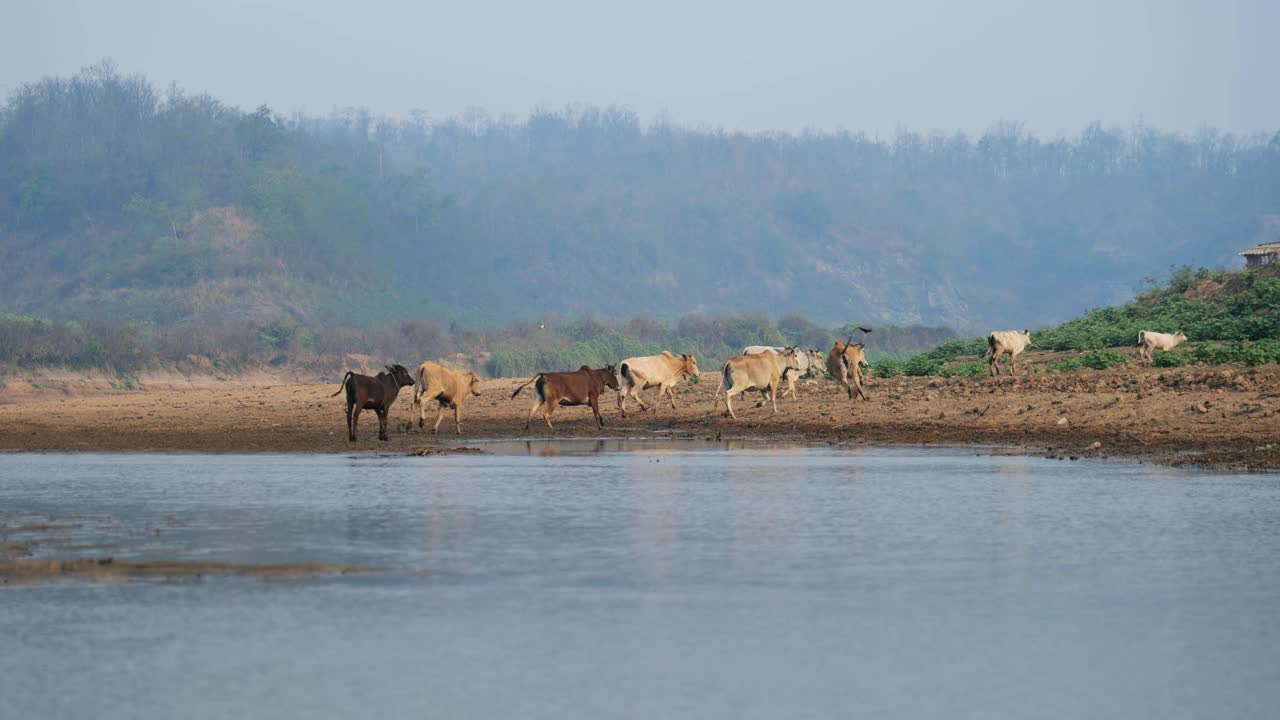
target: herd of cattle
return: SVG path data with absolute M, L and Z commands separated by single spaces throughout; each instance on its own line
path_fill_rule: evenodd
M 644 412 L 647 408 L 640 391 L 658 387 L 657 402 L 665 395 L 673 410 L 676 406 L 673 389 L 680 382 L 700 375 L 695 358 L 689 354 L 675 355 L 666 351 L 658 355 L 628 358 L 619 364 L 593 369 L 585 365 L 573 372 L 540 372 L 514 390 L 512 400 L 531 384 L 535 401 L 526 420 L 526 430 L 540 409 L 548 429 L 554 429 L 550 419 L 555 407 L 589 405 L 599 428 L 604 426 L 598 400 L 606 388 L 616 391 L 619 411 L 625 419 L 627 399 L 634 399 Z M 850 401 L 857 397 L 870 400 L 864 388 L 865 344 L 837 341 L 825 356 L 817 349 L 802 350 L 796 347 L 750 346 L 722 365 L 713 408 L 718 408 L 722 392 L 727 415 L 736 419 L 731 399 L 754 389 L 763 395 L 756 408 L 769 401 L 776 415 L 778 390 L 786 380 L 784 395 L 795 397 L 795 379 L 813 371 L 824 371 L 845 389 Z M 473 372 L 463 372 L 425 361 L 417 369 L 416 380 L 403 365 L 390 365 L 373 377 L 348 371 L 334 397 L 346 390 L 348 439 L 355 442 L 360 411 L 373 410 L 379 419 L 379 440 L 387 440 L 388 414 L 402 387 L 415 386 L 413 405 L 420 429 L 425 425 L 428 403 L 438 403 L 432 433 L 437 433 L 445 410 L 452 409 L 456 433 L 461 435 L 460 408 L 468 396 L 479 395 L 480 378 Z M 988 350 L 985 356 L 992 376 L 1001 374 L 1000 359 L 1008 353 L 1010 374 L 1016 374 L 1016 357 L 1033 344 L 1029 330 L 995 331 L 987 336 Z M 1188 338 L 1181 332 L 1170 334 L 1145 331 L 1138 334 L 1139 358 L 1149 362 L 1155 350 L 1169 350 Z

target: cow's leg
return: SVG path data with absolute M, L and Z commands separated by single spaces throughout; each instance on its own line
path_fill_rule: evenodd
M 617 406 L 620 412 L 620 417 L 625 418 L 626 417 L 625 404 L 627 394 L 631 388 L 629 386 L 624 379 L 622 384 L 623 386 L 617 393 Z
M 784 398 L 789 395 L 794 401 L 796 399 L 795 378 L 796 371 L 793 370 L 787 377 L 787 390 L 783 395 Z
M 676 404 L 674 400 L 674 393 L 673 391 L 674 383 L 670 383 L 660 388 L 660 400 L 662 392 L 665 391 L 672 409 L 676 410 Z
M 445 403 L 439 401 L 437 409 L 437 414 L 433 428 L 433 435 L 438 433 L 438 429 L 443 417 L 443 412 L 445 408 Z
M 736 420 L 736 415 L 733 410 L 731 404 L 732 391 L 730 389 L 726 389 L 725 396 L 725 402 L 728 416 Z
M 531 429 L 531 421 L 534 416 L 542 405 L 544 401 L 535 398 L 535 402 L 530 411 L 526 421 L 526 430 Z
M 550 417 L 555 408 L 558 404 L 558 399 L 548 396 L 544 401 L 544 408 L 543 413 L 544 421 L 550 430 L 554 431 L 554 428 L 550 420 Z
M 455 403 L 453 407 L 456 434 L 459 436 L 461 435 L 460 417 L 460 410 L 459 406 Z
M 1010 353 L 1010 376 L 1016 376 L 1016 353 Z
M 598 429 L 603 429 L 603 422 L 598 402 L 599 398 L 598 394 L 589 394 L 589 403 L 598 425 Z
M 389 439 L 387 434 L 388 412 L 385 408 L 374 409 L 376 411 L 379 423 L 379 435 L 378 439 L 381 441 L 388 441 Z
M 358 419 L 359 410 L 354 410 L 353 414 L 354 405 L 349 402 L 346 412 L 346 416 L 348 431 L 348 438 L 350 442 L 356 441 L 356 423 Z
M 641 408 L 641 412 L 647 412 L 649 408 L 647 404 L 643 402 L 642 392 L 645 388 L 643 384 L 639 384 L 637 385 L 633 385 L 632 392 L 633 396 Z
M 775 383 L 769 387 L 768 396 L 772 406 L 772 414 L 776 415 L 777 411 L 777 406 L 776 402 L 777 396 L 778 384 Z

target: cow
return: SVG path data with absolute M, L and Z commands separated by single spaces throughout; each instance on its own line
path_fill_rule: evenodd
M 772 403 L 772 415 L 777 413 L 776 397 L 778 387 L 785 372 L 798 370 L 798 352 L 792 347 L 781 353 L 769 352 L 739 356 L 729 359 L 722 367 L 720 384 L 715 392 L 713 410 L 718 407 L 720 391 L 724 390 L 727 415 L 736 419 L 731 404 L 732 396 L 754 389 L 761 392 L 763 399 L 756 407 L 762 407 L 765 399 Z
M 869 400 L 863 384 L 864 377 L 863 368 L 868 366 L 865 354 L 865 343 L 847 343 L 836 340 L 825 359 L 827 372 L 840 384 L 846 388 L 848 399 L 853 400 L 855 392 L 864 400 Z
M 1171 334 L 1148 331 L 1139 331 L 1138 338 L 1139 358 L 1150 364 L 1154 351 L 1159 350 L 1170 351 L 1181 343 L 1187 341 L 1186 335 L 1181 331 Z
M 647 411 L 647 407 L 643 402 L 640 392 L 651 387 L 658 387 L 658 403 L 665 393 L 673 410 L 676 406 L 672 389 L 675 384 L 691 376 L 699 375 L 696 359 L 690 354 L 674 355 L 667 350 L 658 355 L 627 358 L 619 366 L 619 381 L 620 389 L 617 402 L 622 417 L 626 418 L 625 405 L 627 397 L 634 397 L 639 404 L 642 412 Z
M 385 366 L 387 372 L 380 372 L 374 377 L 359 374 L 349 371 L 345 374 L 339 389 L 329 397 L 335 397 L 345 390 L 347 399 L 346 414 L 349 442 L 355 442 L 357 437 L 358 416 L 363 409 L 373 409 L 379 418 L 379 441 L 388 441 L 387 430 L 388 414 L 396 399 L 400 388 L 414 385 L 414 381 L 408 370 L 399 364 Z
M 417 370 L 417 384 L 415 388 L 413 405 L 418 416 L 418 427 L 423 428 L 427 411 L 426 404 L 433 400 L 438 403 L 437 414 L 432 433 L 437 435 L 445 407 L 453 410 L 456 434 L 461 435 L 459 412 L 460 407 L 469 395 L 479 396 L 478 387 L 481 379 L 473 372 L 462 372 L 448 368 L 432 362 L 423 362 Z
M 796 394 L 796 377 L 809 372 L 810 365 L 812 365 L 812 358 L 807 351 L 801 351 L 799 347 L 792 346 L 782 347 L 776 347 L 765 345 L 750 345 L 742 348 L 742 355 L 758 355 L 770 352 L 780 355 L 784 352 L 795 352 L 796 362 L 795 368 L 786 368 L 782 370 L 782 378 L 787 380 L 787 390 L 782 392 L 782 397 L 791 396 L 791 400 L 795 400 Z
M 576 372 L 539 373 L 516 389 L 512 394 L 513 399 L 528 385 L 533 384 L 536 401 L 526 421 L 526 430 L 530 429 L 531 420 L 539 407 L 543 407 L 543 417 L 549 429 L 555 430 L 549 418 L 557 405 L 572 406 L 589 404 L 599 427 L 603 429 L 603 422 L 599 407 L 599 396 L 605 387 L 620 390 L 613 364 L 599 369 L 592 369 L 583 364 Z
M 1010 357 L 1010 375 L 1016 375 L 1016 357 L 1033 344 L 1029 330 L 1025 329 L 1018 331 L 994 331 L 987 336 L 988 350 L 985 356 L 989 364 L 989 372 L 992 377 L 1000 374 L 999 360 L 1006 352 Z

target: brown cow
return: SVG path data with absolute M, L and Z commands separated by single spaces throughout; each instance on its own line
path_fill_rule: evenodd
M 865 343 L 848 344 L 836 340 L 826 359 L 827 372 L 846 388 L 850 401 L 854 398 L 855 391 L 863 400 L 869 400 L 863 385 L 863 367 L 868 365 L 865 358 Z
M 539 373 L 516 389 L 511 396 L 515 398 L 527 385 L 534 384 L 536 401 L 526 421 L 526 431 L 530 428 L 532 418 L 539 408 L 543 408 L 543 416 L 548 428 L 555 430 L 549 418 L 557 405 L 572 406 L 589 404 L 599 427 L 604 427 L 599 407 L 599 396 L 605 387 L 619 391 L 614 365 L 594 370 L 585 365 L 573 372 L 549 373 Z
M 417 370 L 417 383 L 413 402 L 418 415 L 418 427 L 423 428 L 426 415 L 426 403 L 434 400 L 438 402 L 437 414 L 432 433 L 437 434 L 446 407 L 453 410 L 456 434 L 461 435 L 459 412 L 460 407 L 469 395 L 479 396 L 478 387 L 480 380 L 474 371 L 465 373 L 447 368 L 432 362 L 423 362 Z
M 414 381 L 408 370 L 399 364 L 386 366 L 387 372 L 380 372 L 374 377 L 347 372 L 338 391 L 330 397 L 335 397 L 345 389 L 347 396 L 347 405 L 346 412 L 349 441 L 355 442 L 359 415 L 362 409 L 373 409 L 379 418 L 379 440 L 387 441 L 387 423 L 389 410 L 393 405 L 401 387 L 414 385 Z

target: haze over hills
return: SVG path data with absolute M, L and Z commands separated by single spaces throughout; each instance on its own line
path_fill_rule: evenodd
M 946 324 L 964 330 L 1045 325 L 1130 297 L 1146 277 L 1164 275 L 1173 264 L 1239 265 L 1235 253 L 1253 242 L 1263 215 L 1280 211 L 1280 134 L 1243 137 L 1206 129 L 1190 137 L 1140 125 L 1120 130 L 1091 125 L 1070 138 L 1038 138 L 1006 123 L 979 136 L 902 133 L 885 142 L 853 133 L 745 134 L 640 122 L 635 113 L 616 107 L 537 111 L 523 120 L 495 119 L 479 111 L 447 120 L 391 120 L 360 110 L 318 117 L 238 110 L 207 96 L 165 91 L 103 63 L 71 77 L 49 78 L 15 89 L 0 115 L 0 309 L 63 318 L 102 317 L 157 322 L 292 319 L 302 324 L 385 324 L 421 317 L 477 323 L 588 313 L 610 317 L 738 312 L 801 313 L 820 323 Z

